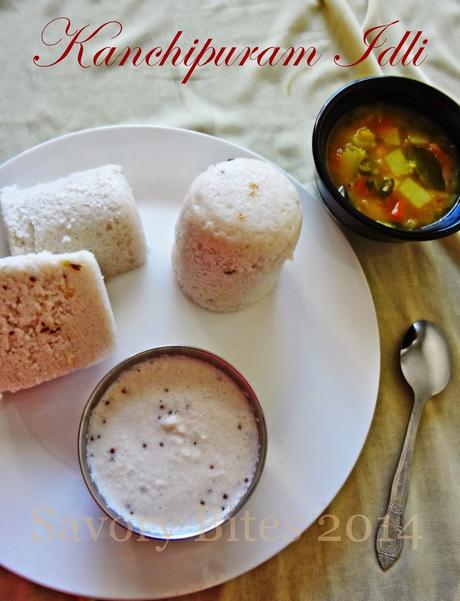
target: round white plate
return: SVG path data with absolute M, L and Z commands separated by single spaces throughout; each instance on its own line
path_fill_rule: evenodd
M 216 314 L 200 309 L 185 298 L 175 282 L 170 258 L 175 222 L 187 187 L 198 173 L 212 163 L 233 157 L 257 155 L 223 140 L 188 131 L 148 126 L 122 126 L 83 131 L 47 142 L 5 163 L 0 169 L 0 186 L 15 184 L 22 187 L 107 163 L 121 163 L 135 194 L 151 249 L 146 266 L 110 281 L 108 288 L 119 330 L 118 352 L 103 364 L 5 398 L 0 404 L 1 564 L 13 571 L 42 585 L 76 594 L 107 598 L 160 598 L 200 590 L 230 579 L 262 563 L 289 544 L 317 518 L 343 485 L 361 451 L 373 416 L 379 381 L 379 338 L 374 306 L 362 270 L 346 239 L 321 206 L 295 181 L 303 204 L 304 224 L 294 260 L 284 266 L 277 290 L 251 308 L 232 314 Z M 83 405 L 99 378 L 117 362 L 138 351 L 165 344 L 185 344 L 206 348 L 226 358 L 249 379 L 259 396 L 267 418 L 269 448 L 265 472 L 245 511 L 207 540 L 163 543 L 139 540 L 135 535 L 120 543 L 127 533 L 104 517 L 88 493 L 80 474 L 77 456 L 77 430 Z M 8 251 L 0 238 L 0 257 Z

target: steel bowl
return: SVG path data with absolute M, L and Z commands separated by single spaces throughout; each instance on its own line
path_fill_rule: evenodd
M 248 382 L 239 371 L 221 357 L 204 349 L 186 346 L 164 346 L 147 350 L 130 357 L 113 367 L 99 382 L 91 394 L 84 408 L 81 418 L 78 436 L 78 452 L 81 471 L 84 480 L 89 491 L 96 502 L 106 515 L 123 527 L 132 532 L 156 540 L 180 540 L 192 538 L 202 535 L 213 530 L 235 516 L 247 502 L 259 482 L 265 463 L 267 448 L 267 433 L 266 424 L 262 408 L 254 391 Z M 236 505 L 219 518 L 213 520 L 211 524 L 204 522 L 202 526 L 198 524 L 195 529 L 188 528 L 181 531 L 176 531 L 166 534 L 160 526 L 157 531 L 144 530 L 129 522 L 111 508 L 99 491 L 91 475 L 87 460 L 87 444 L 90 419 L 92 412 L 108 389 L 125 370 L 129 369 L 135 365 L 163 355 L 180 355 L 202 360 L 216 367 L 233 380 L 244 394 L 247 399 L 256 421 L 258 434 L 259 450 L 255 471 L 251 481 L 245 493 Z

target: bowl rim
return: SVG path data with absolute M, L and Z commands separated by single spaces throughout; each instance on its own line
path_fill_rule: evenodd
M 363 225 L 377 233 L 397 240 L 414 241 L 432 240 L 450 235 L 460 230 L 460 215 L 456 222 L 444 227 L 442 222 L 454 211 L 459 209 L 460 201 L 460 191 L 450 210 L 439 219 L 418 229 L 412 230 L 406 230 L 387 226 L 364 215 L 340 194 L 329 173 L 326 163 L 326 158 L 320 153 L 319 134 L 325 119 L 332 106 L 345 94 L 352 88 L 358 88 L 373 81 L 391 81 L 403 86 L 412 86 L 427 94 L 431 94 L 435 96 L 441 101 L 451 106 L 460 113 L 460 105 L 451 97 L 433 86 L 415 79 L 401 76 L 378 75 L 359 78 L 347 83 L 332 93 L 322 106 L 315 120 L 312 133 L 312 151 L 317 175 L 334 201 L 348 214 Z M 405 106 L 404 100 L 398 100 L 393 104 Z M 331 129 L 326 134 L 329 136 Z M 457 149 L 460 154 L 460 148 Z
M 110 369 L 99 381 L 94 388 L 85 404 L 81 415 L 78 433 L 78 456 L 81 474 L 88 490 L 100 509 L 112 520 L 130 532 L 137 534 L 147 539 L 159 541 L 184 540 L 192 539 L 210 532 L 221 526 L 235 516 L 248 501 L 258 484 L 264 469 L 267 453 L 267 427 L 263 409 L 255 392 L 242 373 L 226 360 L 211 351 L 198 347 L 182 345 L 165 345 L 144 350 L 126 358 Z M 126 521 L 106 503 L 91 476 L 86 457 L 87 439 L 88 428 L 91 414 L 105 392 L 123 372 L 137 364 L 164 355 L 181 355 L 204 361 L 221 370 L 240 388 L 250 405 L 257 425 L 259 448 L 255 472 L 246 491 L 234 507 L 220 519 L 216 520 L 211 524 L 190 534 L 172 533 L 164 536 L 150 533 Z

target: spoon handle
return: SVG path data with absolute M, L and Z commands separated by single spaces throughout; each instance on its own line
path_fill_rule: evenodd
M 387 511 L 378 529 L 376 539 L 376 548 L 378 560 L 382 569 L 387 570 L 396 560 L 402 551 L 404 540 L 402 536 L 404 512 L 408 493 L 410 471 L 418 427 L 425 402 L 421 399 L 416 398 L 413 407 L 409 421 L 403 446 L 393 481 Z

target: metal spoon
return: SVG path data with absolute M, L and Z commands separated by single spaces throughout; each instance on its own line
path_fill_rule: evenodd
M 441 330 L 432 322 L 422 320 L 412 323 L 403 340 L 400 353 L 401 368 L 405 378 L 414 391 L 414 403 L 399 461 L 393 481 L 387 511 L 376 535 L 376 548 L 378 560 L 382 568 L 386 570 L 394 563 L 401 553 L 404 541 L 402 537 L 404 512 L 408 491 L 410 470 L 418 426 L 426 401 L 443 390 L 448 384 L 451 373 L 451 360 L 448 344 Z

